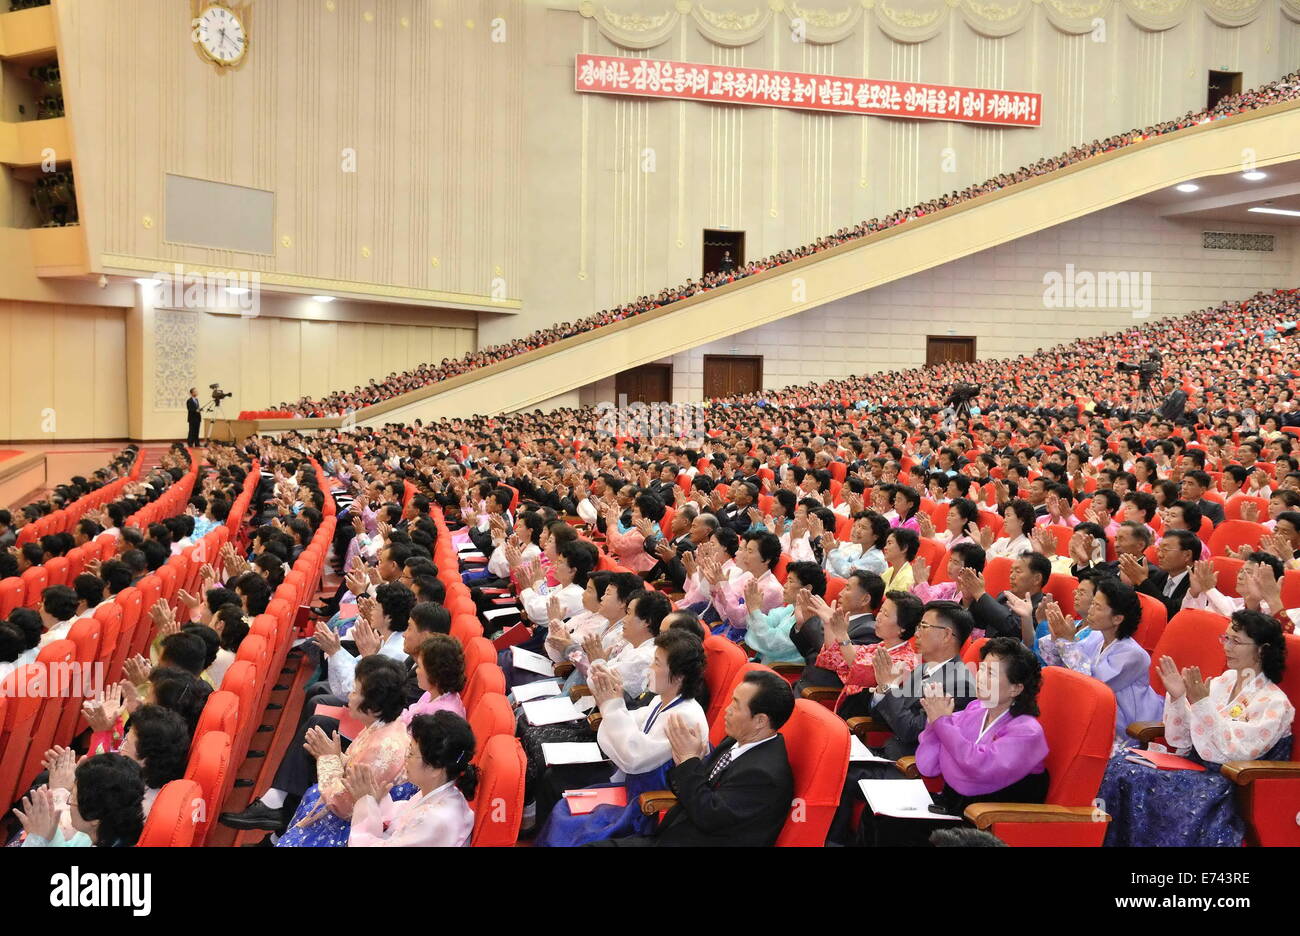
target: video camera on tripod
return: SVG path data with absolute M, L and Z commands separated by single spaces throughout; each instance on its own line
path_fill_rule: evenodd
M 958 382 L 952 386 L 949 397 L 946 401 L 948 405 L 960 407 L 964 405 L 968 407 L 971 399 L 978 395 L 982 385 L 965 382 Z
M 1121 362 L 1117 364 L 1117 369 L 1122 372 L 1136 372 L 1139 376 L 1139 387 L 1143 390 L 1149 389 L 1152 379 L 1161 373 L 1163 361 L 1159 352 L 1152 351 L 1146 360 L 1135 363 Z
M 223 400 L 233 396 L 233 392 L 229 392 L 221 390 L 218 383 L 209 384 L 209 388 L 212 392 L 211 397 L 214 404 L 219 406 Z

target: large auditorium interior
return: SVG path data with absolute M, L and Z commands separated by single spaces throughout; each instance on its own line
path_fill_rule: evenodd
M 151 848 L 568 847 L 926 848 L 914 873 L 969 874 L 972 862 L 934 848 L 1001 848 L 977 874 L 1028 872 L 1014 899 L 1093 909 L 1255 910 L 1267 903 L 1265 847 L 1300 846 L 1300 287 L 1300 0 L 0 0 L 0 397 L 0 834 L 8 847 L 88 852 L 14 851 L 12 906 L 113 907 L 192 920 L 196 867 Z M 296 861 L 249 854 L 262 888 Z M 352 889 L 374 866 L 327 864 Z M 528 888 L 505 862 L 491 892 Z M 1079 865 L 1033 862 L 1045 846 Z M 299 900 L 305 876 L 268 899 Z

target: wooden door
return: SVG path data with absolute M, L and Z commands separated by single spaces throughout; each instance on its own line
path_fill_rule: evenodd
M 974 362 L 976 358 L 976 338 L 968 336 L 927 336 L 926 357 L 926 365 L 949 362 L 957 362 L 961 363 Z
M 620 406 L 636 402 L 649 403 L 666 403 L 672 401 L 672 364 L 651 363 L 619 373 L 616 377 L 616 395 Z
M 763 362 L 762 356 L 739 356 L 705 355 L 703 365 L 703 395 L 707 399 L 757 392 L 762 388 Z

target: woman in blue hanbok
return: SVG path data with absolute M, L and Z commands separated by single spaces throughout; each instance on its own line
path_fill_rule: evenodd
M 538 838 L 537 845 L 574 846 L 609 838 L 650 833 L 654 819 L 642 815 L 636 800 L 642 792 L 667 788 L 667 772 L 674 762 L 665 730 L 669 714 L 686 719 L 704 737 L 709 731 L 702 701 L 706 702 L 704 676 L 706 660 L 701 640 L 684 630 L 670 629 L 654 637 L 654 660 L 650 670 L 650 684 L 657 694 L 647 706 L 629 711 L 624 698 L 623 683 L 616 671 L 601 664 L 593 665 L 588 682 L 602 715 L 596 738 L 603 754 L 613 763 L 602 768 L 585 768 L 585 779 L 589 784 L 599 772 L 607 772 L 608 781 L 595 786 L 626 786 L 627 806 L 600 805 L 585 815 L 572 815 L 566 801 L 557 802 Z M 574 772 L 552 767 L 551 785 Z
M 1244 826 L 1235 809 L 1233 783 L 1218 771 L 1225 762 L 1290 759 L 1294 707 L 1277 684 L 1284 672 L 1286 647 L 1280 623 L 1257 611 L 1236 612 L 1223 640 L 1227 669 L 1222 675 L 1205 682 L 1196 666 L 1179 671 L 1170 656 L 1162 657 L 1160 673 L 1167 691 L 1164 710 L 1164 736 L 1177 753 L 1206 766 L 1207 770 L 1162 770 L 1133 760 L 1131 754 L 1120 754 L 1109 762 L 1099 793 L 1102 808 L 1111 815 L 1105 845 L 1162 846 L 1241 846 Z

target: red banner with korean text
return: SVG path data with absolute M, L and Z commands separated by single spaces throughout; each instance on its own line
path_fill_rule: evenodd
M 575 91 L 745 105 L 767 106 L 838 113 L 954 121 L 992 125 L 1036 127 L 1042 124 L 1042 94 L 861 78 L 600 55 L 577 54 L 575 72 Z

